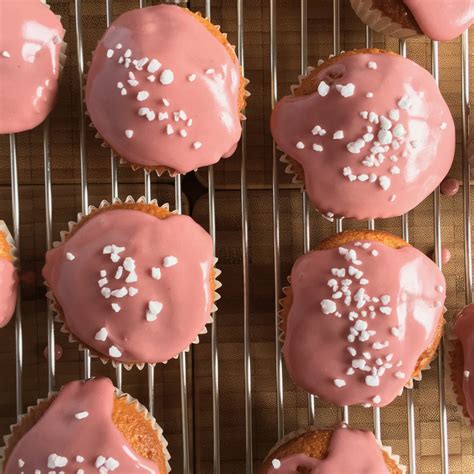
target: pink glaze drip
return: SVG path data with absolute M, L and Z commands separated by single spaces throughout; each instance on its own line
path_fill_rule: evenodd
M 142 9 L 129 11 L 118 18 L 107 31 L 96 48 L 89 73 L 86 89 L 86 103 L 93 123 L 102 137 L 123 157 L 130 162 L 146 166 L 163 166 L 185 173 L 202 166 L 215 163 L 223 156 L 230 156 L 236 148 L 241 132 L 239 103 L 241 72 L 238 62 L 209 31 L 191 15 L 178 6 L 160 5 Z M 117 61 L 130 49 L 130 59 L 137 60 L 146 57 L 149 61 L 140 71 L 132 62 L 128 69 Z M 174 78 L 172 83 L 163 85 L 160 81 L 165 69 L 172 70 Z M 147 71 L 153 58 L 158 60 L 161 65 L 155 73 Z M 149 92 L 149 97 L 142 101 L 137 100 L 137 95 L 140 91 Z M 139 109 L 146 107 L 151 115 L 139 116 Z M 184 110 L 185 115 L 176 122 L 174 114 Z M 130 71 L 138 83 L 128 81 Z M 133 136 L 127 139 L 126 130 L 133 130 Z M 151 74 L 156 78 L 153 83 L 146 78 Z M 160 118 L 160 114 L 167 113 L 169 118 Z M 125 86 L 121 89 L 117 88 L 119 81 Z M 110 50 L 113 56 L 109 59 L 106 53 Z M 126 95 L 122 95 L 122 90 L 126 90 Z
M 410 10 L 424 34 L 433 40 L 444 41 L 448 41 L 454 39 L 473 24 L 474 20 L 474 0 L 402 0 Z
M 58 17 L 45 5 L 39 0 L 0 0 L 0 134 L 20 132 L 34 128 L 44 120 L 53 108 L 56 99 L 60 67 L 59 56 L 64 30 Z
M 451 197 L 455 196 L 458 192 L 460 187 L 460 185 L 459 181 L 455 178 L 445 178 L 442 182 L 440 186 L 441 193 L 447 197 Z
M 329 444 L 327 457 L 321 460 L 302 454 L 297 454 L 288 456 L 281 459 L 277 459 L 281 464 L 279 468 L 272 467 L 267 470 L 267 474 L 297 474 L 297 467 L 303 467 L 310 470 L 310 474 L 340 474 L 344 473 L 357 474 L 383 474 L 388 472 L 381 450 L 374 436 L 371 432 L 352 429 L 342 426 L 335 429 Z
M 18 279 L 17 273 L 12 262 L 4 258 L 0 258 L 0 328 L 6 326 L 11 319 L 15 310 L 17 297 Z
M 107 356 L 123 362 L 163 362 L 177 355 L 191 344 L 209 320 L 213 297 L 210 284 L 213 261 L 212 242 L 208 233 L 187 216 L 173 215 L 165 219 L 160 219 L 141 211 L 120 209 L 103 212 L 84 223 L 69 240 L 47 253 L 43 275 L 64 312 L 66 323 L 71 333 L 88 346 Z M 110 254 L 103 254 L 105 246 L 115 245 L 126 249 L 119 254 L 119 262 L 113 262 Z M 134 259 L 137 281 L 126 282 L 133 273 L 125 269 L 127 256 Z M 103 294 L 104 288 L 112 291 L 124 288 L 129 293 L 122 297 L 112 295 L 107 299 Z M 147 319 L 150 300 L 162 305 L 161 310 L 155 310 L 156 318 Z M 177 257 L 177 264 L 165 267 L 165 257 Z M 106 340 L 97 340 L 96 335 L 103 327 L 107 332 Z M 119 267 L 124 267 L 120 278 L 116 278 Z M 118 313 L 113 309 L 112 304 L 120 306 Z M 105 270 L 107 276 L 101 277 L 101 270 Z M 139 293 L 133 294 L 131 288 L 136 288 Z M 152 276 L 153 267 L 159 275 Z
M 321 90 L 305 96 L 284 98 L 278 102 L 271 118 L 271 128 L 273 136 L 282 150 L 304 167 L 306 189 L 314 207 L 330 217 L 334 215 L 359 219 L 392 217 L 401 215 L 412 209 L 432 192 L 448 172 L 453 160 L 455 143 L 454 123 L 448 108 L 433 79 L 427 71 L 411 61 L 394 54 L 358 54 L 340 58 L 338 62 L 325 68 L 314 79 L 314 87 Z M 392 140 L 391 144 L 376 146 L 381 140 Z M 366 144 L 361 148 L 355 146 L 357 139 Z M 389 135 L 381 129 L 390 126 Z M 331 87 L 325 92 L 323 82 Z M 340 92 L 338 86 L 348 86 Z M 356 86 L 351 96 L 351 85 Z M 325 132 L 318 132 L 317 125 Z
M 5 468 L 5 474 L 33 474 L 38 468 L 42 473 L 63 471 L 69 473 L 76 473 L 79 468 L 87 472 L 99 472 L 95 462 L 99 456 L 116 460 L 120 464 L 114 471 L 125 473 L 139 472 L 161 474 L 156 464 L 138 455 L 125 438 L 112 422 L 112 414 L 115 390 L 110 380 L 105 378 L 87 380 L 86 382 L 74 381 L 64 386 L 57 397 L 36 424 L 20 440 L 12 451 Z M 61 467 L 48 466 L 48 457 L 53 454 L 66 458 L 67 464 Z M 78 420 L 75 414 L 87 412 L 88 416 Z M 77 461 L 76 456 L 84 458 L 82 462 Z
M 464 367 L 463 388 L 462 386 L 466 401 L 466 408 L 470 418 L 472 426 L 474 426 L 474 304 L 470 304 L 463 309 L 459 314 L 454 325 L 454 332 L 462 344 L 464 360 Z
M 392 401 L 411 378 L 419 357 L 433 340 L 445 299 L 445 281 L 442 274 L 431 260 L 413 247 L 394 249 L 377 242 L 362 242 L 368 249 L 354 242 L 341 247 L 351 252 L 346 256 L 339 254 L 345 250 L 336 249 L 314 251 L 299 258 L 293 266 L 291 277 L 294 300 L 289 312 L 283 352 L 289 374 L 297 385 L 325 400 L 340 405 L 369 404 L 373 406 L 385 406 Z M 355 260 L 346 260 L 355 251 Z M 379 299 L 367 301 L 366 296 Z

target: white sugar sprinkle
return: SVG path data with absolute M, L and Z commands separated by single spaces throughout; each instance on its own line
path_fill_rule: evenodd
M 149 111 L 146 115 L 146 117 L 148 121 L 152 121 L 154 120 L 156 116 L 154 111 Z
M 305 147 L 304 143 L 300 141 L 298 143 L 297 141 L 296 148 L 299 149 L 304 149 Z
M 463 372 L 463 374 L 465 378 L 469 378 L 470 376 L 470 371 L 466 370 Z
M 151 73 L 155 73 L 161 67 L 161 63 L 157 60 L 156 59 L 152 59 L 149 63 L 147 67 L 147 71 Z
M 373 402 L 377 404 L 381 402 L 381 397 L 378 395 L 372 398 L 372 400 Z
M 166 127 L 166 131 L 167 135 L 170 135 L 174 133 L 174 130 L 171 124 L 168 124 Z
M 80 420 L 88 417 L 89 415 L 90 414 L 86 411 L 81 412 L 77 413 L 74 415 L 77 420 Z
M 148 311 L 151 313 L 156 315 L 160 313 L 163 307 L 163 305 L 161 302 L 157 301 L 149 301 L 148 306 Z
M 154 81 L 155 83 L 156 77 L 157 76 L 152 75 L 148 75 L 147 78 L 148 81 L 153 83 Z
M 177 264 L 178 262 L 178 261 L 177 257 L 173 256 L 166 256 L 163 260 L 163 266 L 166 268 L 171 267 Z
M 436 290 L 441 293 L 445 290 L 444 289 L 443 286 L 440 285 L 436 287 Z
M 340 91 L 341 96 L 345 97 L 345 98 L 353 96 L 355 91 L 355 85 L 351 83 L 348 83 L 340 88 L 339 93 Z
M 60 456 L 54 453 L 48 456 L 47 466 L 50 468 L 63 467 L 67 465 L 68 461 L 67 457 Z
M 196 74 L 189 74 L 187 78 L 189 82 L 193 82 L 196 78 Z
M 374 96 L 375 95 L 371 92 L 367 92 L 369 93 L 366 93 L 366 97 L 369 98 L 373 98 Z
M 133 287 L 129 287 L 128 292 L 128 293 L 130 296 L 134 296 L 138 293 L 138 289 Z
M 215 69 L 211 68 L 208 69 L 204 72 L 207 74 L 213 74 L 215 73 Z
M 401 372 L 402 371 L 398 371 L 394 373 L 394 376 L 399 379 L 401 379 L 405 378 L 405 373 Z
M 67 260 L 72 261 L 76 258 L 72 253 L 68 252 L 67 251 L 66 256 Z
M 180 133 L 180 136 L 184 138 L 187 137 L 187 133 L 185 129 L 181 129 L 179 133 Z
M 115 346 L 111 346 L 108 351 L 109 355 L 112 357 L 120 357 L 122 354 L 120 350 Z
M 318 91 L 319 95 L 323 97 L 327 95 L 329 92 L 330 88 L 328 84 L 324 81 L 321 81 L 319 85 L 318 86 Z
M 440 126 L 441 131 L 442 130 L 445 130 L 447 128 L 447 124 L 446 122 L 442 122 Z
M 21 469 L 25 464 L 25 463 L 22 459 L 18 459 L 18 465 Z
M 138 115 L 141 116 L 146 116 L 146 114 L 151 110 L 147 107 L 142 107 L 138 109 Z
M 124 88 L 122 88 L 121 91 L 121 95 L 125 96 L 126 94 L 127 96 L 127 90 Z
M 106 54 L 107 56 L 107 58 L 112 58 L 114 54 L 114 50 L 112 49 L 108 49 Z
M 108 332 L 106 328 L 101 328 L 95 335 L 95 339 L 99 341 L 104 341 L 106 340 L 108 336 Z
M 79 455 L 77 456 L 76 457 L 76 461 L 77 463 L 81 463 L 84 462 L 84 457 Z
M 197 141 L 193 143 L 193 148 L 196 149 L 196 150 L 201 148 L 202 144 L 201 142 Z
M 161 84 L 166 85 L 167 85 L 171 84 L 174 80 L 174 76 L 173 71 L 172 71 L 169 69 L 164 69 L 160 76 L 160 80 Z
M 338 388 L 345 386 L 346 384 L 345 380 L 341 379 L 334 379 L 334 385 L 335 383 L 336 387 L 340 387 Z
M 96 459 L 95 463 L 95 467 L 98 468 L 99 468 L 105 464 L 106 460 L 107 459 L 103 456 L 98 456 Z
M 131 57 L 132 51 L 129 49 L 127 49 L 124 54 L 124 57 L 127 58 Z
M 112 471 L 116 470 L 120 465 L 120 463 L 115 459 L 111 457 L 110 457 L 106 459 L 105 465 L 106 469 Z
M 326 314 L 332 314 L 336 312 L 337 306 L 335 302 L 331 300 L 327 299 L 325 299 L 321 301 L 321 308 L 323 313 Z
M 119 50 L 123 48 L 121 47 L 123 47 L 121 43 L 117 43 L 115 47 L 115 48 Z
M 368 64 L 368 68 L 374 70 L 378 69 L 377 68 L 377 63 L 372 61 L 371 60 Z
M 335 140 L 339 140 L 344 138 L 344 132 L 341 130 L 337 130 L 333 135 L 333 139 Z
M 145 91 L 139 91 L 137 95 L 137 100 L 140 101 L 144 101 L 149 98 L 149 92 Z
M 125 130 L 125 136 L 130 139 L 131 138 L 133 137 L 134 133 L 134 131 L 130 129 L 126 129 L 128 130 Z
M 321 152 L 323 151 L 323 147 L 321 145 L 317 144 L 313 144 L 312 146 L 313 150 L 317 152 Z
M 157 267 L 152 267 L 151 272 L 152 278 L 156 280 L 159 280 L 161 277 L 161 269 Z
M 273 468 L 278 469 L 281 467 L 281 463 L 280 460 L 276 459 L 274 459 L 273 458 L 272 463 Z
M 114 312 L 120 312 L 121 308 L 121 306 L 120 305 L 116 303 L 112 303 L 111 306 Z

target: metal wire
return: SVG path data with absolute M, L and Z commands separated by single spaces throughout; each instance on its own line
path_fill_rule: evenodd
M 15 134 L 10 134 L 9 138 L 10 146 L 11 185 L 12 212 L 13 228 L 13 236 L 17 250 L 17 254 L 18 262 L 20 262 L 20 219 L 19 196 L 19 187 L 17 161 L 17 156 L 16 139 Z M 23 411 L 22 385 L 23 367 L 23 341 L 22 324 L 21 301 L 21 288 L 18 284 L 17 301 L 15 312 L 15 331 L 16 353 L 16 412 L 18 421 Z
M 49 126 L 49 118 L 47 118 L 43 125 L 43 148 L 44 170 L 44 183 L 45 205 L 45 218 L 46 240 L 46 250 L 50 249 L 52 245 L 52 193 L 51 170 L 50 149 Z M 47 313 L 48 361 L 48 393 L 51 394 L 55 389 L 55 344 L 54 317 L 51 305 L 47 301 Z
M 280 226 L 279 203 L 279 179 L 278 175 L 279 163 L 277 150 L 275 142 L 273 140 L 272 153 L 272 203 L 273 225 L 273 245 L 274 281 L 274 309 L 275 331 L 275 347 L 277 414 L 277 426 L 279 439 L 284 436 L 284 401 L 283 368 L 281 346 L 279 338 L 279 302 L 281 287 L 280 248 Z M 278 99 L 277 66 L 277 29 L 276 0 L 270 0 L 270 60 L 271 82 L 271 104 L 273 109 Z
M 248 215 L 247 192 L 247 145 L 246 122 L 243 121 L 242 126 L 241 149 L 241 215 L 242 237 L 242 259 L 243 281 L 243 311 L 244 333 L 244 365 L 245 407 L 246 445 L 246 464 L 247 472 L 253 468 L 253 438 L 252 381 L 252 368 L 251 349 L 250 328 L 249 267 L 248 234 Z M 243 75 L 245 76 L 244 31 L 244 9 L 243 0 L 237 0 L 237 53 L 241 66 Z M 216 464 L 216 458 L 220 453 L 213 452 L 215 456 L 214 465 L 214 473 L 220 472 L 220 462 Z
M 79 127 L 80 161 L 81 177 L 81 205 L 83 214 L 87 214 L 88 210 L 88 193 L 87 162 L 85 138 L 85 116 L 83 90 L 84 64 L 82 33 L 82 0 L 75 0 L 75 24 L 77 52 L 78 75 L 80 116 Z M 85 349 L 84 353 L 83 376 L 85 380 L 91 377 L 91 358 L 89 349 Z

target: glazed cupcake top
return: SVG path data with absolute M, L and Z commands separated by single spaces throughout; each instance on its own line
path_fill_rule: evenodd
M 160 166 L 183 173 L 217 162 L 223 156 L 231 156 L 240 138 L 241 130 L 240 120 L 241 70 L 234 52 L 220 32 L 207 21 L 185 9 L 169 5 L 159 5 L 126 12 L 114 22 L 97 45 L 88 75 L 86 90 L 86 101 L 91 120 L 101 136 L 122 157 L 133 164 L 149 167 Z
M 330 217 L 349 217 L 358 219 L 383 218 L 402 215 L 416 206 L 432 192 L 448 172 L 454 157 L 455 133 L 453 120 L 447 106 L 430 74 L 415 63 L 398 55 L 377 50 L 363 50 L 343 54 L 329 60 L 310 74 L 294 92 L 295 96 L 282 98 L 276 106 L 271 118 L 272 134 L 281 150 L 298 163 L 304 170 L 305 188 L 314 207 Z
M 340 425 L 332 433 L 327 451 L 327 455 L 323 460 L 301 453 L 288 455 L 280 458 L 275 456 L 272 460 L 272 465 L 265 474 L 291 474 L 298 472 L 296 468 L 305 468 L 305 472 L 312 474 L 347 473 L 356 474 L 383 474 L 389 472 L 383 457 L 381 449 L 374 436 L 371 432 L 347 428 L 347 425 Z
M 11 319 L 15 309 L 17 296 L 18 278 L 16 269 L 13 263 L 13 258 L 11 254 L 11 245 L 9 241 L 10 235 L 3 221 L 0 221 L 0 328 L 4 327 Z
M 432 0 L 428 1 L 424 0 L 402 0 L 405 5 L 409 8 L 420 28 L 426 36 L 432 39 L 440 41 L 448 41 L 458 36 L 473 24 L 474 20 L 474 0 Z
M 115 395 L 115 389 L 109 379 L 101 378 L 83 382 L 75 381 L 64 386 L 47 410 L 30 430 L 23 435 L 14 448 L 6 463 L 5 474 L 13 474 L 41 472 L 66 472 L 82 474 L 89 472 L 128 472 L 166 474 L 159 470 L 156 464 L 140 456 L 113 423 L 112 414 Z
M 20 132 L 34 128 L 45 119 L 53 107 L 56 98 L 60 68 L 60 53 L 64 31 L 59 19 L 41 0 L 0 0 L 1 13 L 0 18 L 0 81 L 2 86 L 0 90 L 0 134 Z
M 466 401 L 465 406 L 472 423 L 474 423 L 474 305 L 472 304 L 467 306 L 459 313 L 454 326 L 454 331 L 462 346 L 464 362 L 463 379 L 463 384 L 462 388 Z
M 294 265 L 291 274 L 292 303 L 287 319 L 283 350 L 287 369 L 296 384 L 323 399 L 341 406 L 359 404 L 374 406 L 384 406 L 390 403 L 411 379 L 420 356 L 432 342 L 439 326 L 445 298 L 445 281 L 443 275 L 429 258 L 411 246 L 393 248 L 379 242 L 365 240 L 351 242 L 340 247 L 314 251 L 300 257 Z
M 188 216 L 170 214 L 165 219 L 149 214 L 159 207 L 150 205 L 144 210 L 125 209 L 120 205 L 111 209 L 104 208 L 79 224 L 67 240 L 47 253 L 43 275 L 54 296 L 68 330 L 81 342 L 101 355 L 121 362 L 146 363 L 164 362 L 177 355 L 191 344 L 209 321 L 214 295 L 214 262 L 211 237 Z

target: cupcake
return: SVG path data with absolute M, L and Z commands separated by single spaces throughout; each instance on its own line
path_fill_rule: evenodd
M 293 96 L 285 97 L 277 103 L 271 118 L 271 131 L 279 147 L 285 154 L 283 160 L 289 163 L 287 170 L 297 182 L 303 183 L 313 206 L 328 217 L 346 217 L 358 219 L 385 218 L 402 215 L 416 206 L 436 188 L 448 172 L 453 161 L 455 145 L 455 130 L 452 116 L 433 78 L 426 70 L 415 63 L 396 54 L 376 49 L 367 49 L 343 53 L 330 59 L 311 71 L 293 89 Z
M 18 424 L 13 426 L 11 433 L 6 439 L 6 445 L 3 449 L 1 464 L 4 474 L 63 472 L 81 474 L 92 472 L 104 474 L 110 472 L 125 473 L 164 474 L 170 471 L 168 460 L 167 443 L 163 437 L 161 428 L 143 406 L 129 396 L 116 390 L 110 380 L 104 377 L 83 382 L 77 381 L 71 382 L 64 386 L 59 393 L 39 402 L 35 407 L 30 407 L 27 414 L 22 417 Z
M 159 5 L 129 11 L 114 21 L 97 45 L 88 74 L 86 88 L 86 103 L 90 118 L 100 137 L 124 160 L 130 163 L 134 169 L 141 167 L 159 172 L 185 173 L 216 162 L 234 153 L 241 135 L 241 111 L 245 106 L 245 86 L 247 82 L 243 77 L 234 49 L 219 28 L 201 16 L 181 7 L 169 5 Z
M 212 240 L 208 233 L 189 217 L 170 212 L 166 207 L 160 207 L 154 202 L 147 204 L 140 200 L 136 203 L 129 199 L 125 203 L 103 204 L 70 226 L 70 232 L 62 234 L 62 242 L 47 252 L 43 273 L 58 319 L 72 339 L 102 359 L 123 363 L 127 366 L 163 362 L 177 356 L 193 342 L 198 342 L 200 333 L 206 332 L 205 325 L 210 321 L 216 298 L 215 289 L 219 286 L 215 279 L 218 273 L 214 266 Z
M 45 120 L 55 105 L 58 88 L 58 79 L 64 58 L 65 44 L 63 40 L 65 32 L 58 17 L 51 11 L 47 5 L 39 0 L 0 0 L 1 13 L 0 18 L 0 134 L 14 133 L 32 129 Z
M 435 355 L 442 333 L 444 320 L 442 316 L 445 297 L 445 279 L 437 266 L 425 255 L 398 237 L 382 231 L 346 231 L 323 241 L 317 249 L 298 258 L 292 269 L 290 280 L 291 286 L 285 289 L 286 296 L 282 301 L 281 322 L 283 345 L 283 354 L 288 372 L 295 383 L 316 396 L 340 406 L 361 404 L 365 406 L 386 406 L 404 389 L 412 385 L 412 379 L 420 379 L 420 373 Z
M 454 326 L 454 331 L 456 338 L 452 343 L 449 360 L 450 375 L 457 402 L 461 408 L 464 416 L 474 428 L 474 305 L 470 304 L 463 309 L 457 316 Z
M 399 38 L 407 38 L 418 35 L 423 34 L 434 40 L 447 41 L 454 39 L 474 23 L 474 4 L 472 0 L 373 0 L 351 0 L 351 4 L 358 17 L 375 31 Z
M 18 282 L 18 278 L 17 271 L 15 267 L 15 249 L 13 240 L 4 222 L 0 220 L 0 328 L 6 326 L 11 319 L 14 313 L 17 300 Z
M 319 429 L 312 427 L 289 434 L 269 453 L 260 469 L 258 474 L 283 474 L 323 472 L 332 473 L 373 474 L 400 474 L 406 472 L 406 467 L 399 464 L 399 457 L 392 455 L 391 448 L 384 447 L 377 441 L 371 432 L 349 428 L 347 425 L 341 424 L 334 428 L 326 429 Z

